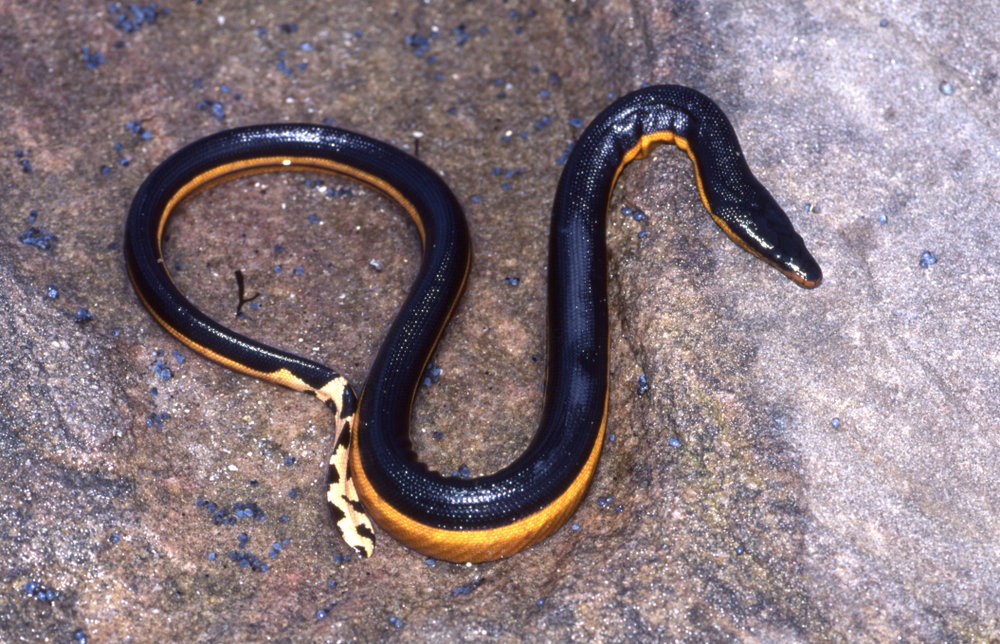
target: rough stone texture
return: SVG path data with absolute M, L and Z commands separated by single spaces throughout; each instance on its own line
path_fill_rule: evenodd
M 90 642 L 205 641 L 1000 642 L 1000 544 L 996 484 L 1000 476 L 996 211 L 1000 196 L 997 9 L 992 2 L 648 2 L 335 2 L 165 2 L 171 12 L 129 34 L 115 28 L 107 3 L 0 2 L 0 641 L 70 641 L 78 631 Z M 323 407 L 300 396 L 226 371 L 181 348 L 140 308 L 123 271 L 119 240 L 130 197 L 154 165 L 185 143 L 224 127 L 272 121 L 332 122 L 413 149 L 443 174 L 469 210 L 477 262 L 466 297 L 437 357 L 443 377 L 419 398 L 414 436 L 426 461 L 445 471 L 490 472 L 513 458 L 531 437 L 541 401 L 547 211 L 561 167 L 555 161 L 581 131 L 571 126 L 643 81 L 689 84 L 716 98 L 735 124 L 753 168 L 785 207 L 826 271 L 823 286 L 807 293 L 732 245 L 703 214 L 685 155 L 666 149 L 626 172 L 611 217 L 613 364 L 611 432 L 592 491 L 570 526 L 532 550 L 487 566 L 431 565 L 382 536 L 374 559 L 342 562 L 321 501 L 330 425 Z M 412 276 L 419 248 L 412 227 L 390 203 L 363 188 L 329 199 L 295 176 L 265 175 L 218 188 L 186 206 L 171 225 L 168 251 L 182 289 L 211 314 L 232 321 L 237 267 L 262 296 L 240 330 L 336 366 L 358 384 Z M 257 503 L 268 519 L 216 526 L 198 500 Z M 228 559 L 242 533 L 267 572 L 238 567 Z M 59 237 L 49 251 L 17 242 L 32 225 Z M 27 596 L 29 581 L 54 592 L 51 601 Z M 103 52 L 104 65 L 87 68 L 82 48 Z M 422 57 L 405 40 L 413 34 L 431 39 Z M 224 121 L 198 106 L 204 100 L 223 104 Z M 644 222 L 621 216 L 621 207 L 643 210 Z M 921 251 L 936 252 L 937 264 L 919 267 Z M 85 324 L 70 319 L 83 306 L 94 318 Z M 165 382 L 153 367 L 159 359 L 173 372 Z M 138 119 L 149 140 L 123 128 Z M 271 543 L 290 540 L 273 559 Z M 636 395 L 640 373 L 651 389 Z

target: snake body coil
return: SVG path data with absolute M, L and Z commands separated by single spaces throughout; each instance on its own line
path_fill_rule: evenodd
M 133 201 L 125 230 L 125 255 L 129 276 L 141 301 L 159 323 L 184 344 L 231 369 L 315 395 L 332 407 L 339 433 L 331 462 L 328 500 L 339 531 L 363 555 L 371 554 L 375 537 L 361 506 L 395 539 L 421 553 L 448 561 L 479 562 L 511 555 L 550 536 L 572 515 L 584 496 L 596 469 L 606 426 L 608 399 L 608 330 L 605 222 L 612 189 L 624 166 L 662 143 L 673 143 L 690 155 L 701 200 L 716 223 L 740 246 L 768 262 L 803 287 L 816 287 L 822 272 L 776 201 L 750 172 L 730 123 L 713 102 L 695 90 L 674 85 L 641 89 L 616 101 L 593 121 L 573 149 L 560 180 L 552 211 L 549 258 L 547 379 L 541 426 L 523 455 L 493 475 L 469 479 L 443 476 L 420 463 L 410 443 L 410 410 L 419 382 L 464 288 L 470 264 L 470 238 L 461 205 L 437 174 L 418 160 L 384 143 L 336 128 L 310 125 L 265 125 L 228 130 L 197 141 L 166 159 L 144 182 Z M 164 226 L 171 212 L 185 199 L 220 183 L 251 174 L 284 170 L 319 171 L 350 177 L 374 188 L 399 203 L 415 222 L 422 244 L 422 260 L 416 280 L 384 340 L 358 399 L 345 379 L 327 367 L 243 337 L 205 316 L 176 289 L 165 269 L 161 248 Z

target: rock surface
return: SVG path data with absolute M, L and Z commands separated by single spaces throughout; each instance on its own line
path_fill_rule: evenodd
M 600 641 L 769 642 L 1000 641 L 1000 532 L 996 488 L 1000 472 L 997 204 L 1000 200 L 997 9 L 993 3 L 798 3 L 460 2 L 304 3 L 176 2 L 145 9 L 71 2 L 55 5 L 0 0 L 0 629 L 10 641 Z M 685 155 L 666 147 L 623 174 L 609 221 L 613 374 L 609 439 L 591 493 L 571 522 L 547 542 L 507 560 L 473 567 L 426 561 L 381 534 L 375 557 L 360 562 L 334 539 L 323 502 L 330 424 L 322 405 L 212 365 L 172 340 L 138 304 L 123 269 L 120 232 L 131 197 L 150 169 L 184 144 L 225 127 L 267 122 L 330 122 L 409 148 L 443 174 L 469 211 L 476 261 L 466 296 L 436 358 L 441 379 L 419 394 L 413 436 L 424 459 L 442 471 L 494 472 L 525 448 L 540 411 L 543 381 L 547 214 L 566 148 L 601 107 L 643 82 L 690 84 L 716 99 L 736 126 L 751 166 L 788 212 L 825 271 L 822 287 L 805 292 L 735 246 L 704 215 Z M 359 385 L 415 270 L 419 249 L 413 227 L 393 205 L 368 189 L 329 177 L 264 174 L 219 187 L 187 204 L 171 222 L 167 250 L 178 284 L 199 306 L 247 334 L 333 365 Z M 261 295 L 243 320 L 234 319 L 236 268 Z

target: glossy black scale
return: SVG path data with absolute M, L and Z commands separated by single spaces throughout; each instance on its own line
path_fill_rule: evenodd
M 527 450 L 510 465 L 493 475 L 473 479 L 447 478 L 419 463 L 409 441 L 409 408 L 422 371 L 407 367 L 415 360 L 423 364 L 431 357 L 407 350 L 406 321 L 398 319 L 385 341 L 360 399 L 359 436 L 363 468 L 378 493 L 403 513 L 420 522 L 447 529 L 484 529 L 510 524 L 550 504 L 567 490 L 588 458 L 604 419 L 608 381 L 608 330 L 605 225 L 613 182 L 627 154 L 647 135 L 668 131 L 687 140 L 714 216 L 726 224 L 747 247 L 801 283 L 816 285 L 822 272 L 781 208 L 750 172 L 730 123 L 716 105 L 697 91 L 679 86 L 656 86 L 632 92 L 607 108 L 592 122 L 575 145 L 562 174 L 552 210 L 549 259 L 548 310 L 548 371 L 541 425 Z
M 248 339 L 207 318 L 177 291 L 166 272 L 160 252 L 160 223 L 173 196 L 189 188 L 194 193 L 236 176 L 283 169 L 279 156 L 300 159 L 297 169 L 317 169 L 351 176 L 395 197 L 410 212 L 422 233 L 422 260 L 416 280 L 384 340 L 359 399 L 357 436 L 363 472 L 380 501 L 420 524 L 453 531 L 482 530 L 511 525 L 562 499 L 575 498 L 566 494 L 572 484 L 590 481 L 580 474 L 594 450 L 605 422 L 608 385 L 608 329 L 605 221 L 614 179 L 644 141 L 652 145 L 677 136 L 692 156 L 701 193 L 714 219 L 737 243 L 772 264 L 802 286 L 817 286 L 822 277 L 818 266 L 774 199 L 750 172 L 729 121 L 713 102 L 694 90 L 671 85 L 641 89 L 618 100 L 596 117 L 575 145 L 562 174 L 552 209 L 548 285 L 548 371 L 541 425 L 525 453 L 494 475 L 474 479 L 446 478 L 419 463 L 410 443 L 410 408 L 421 377 L 463 289 L 470 261 L 470 238 L 461 205 L 436 173 L 414 158 L 384 143 L 336 128 L 300 124 L 252 126 L 218 133 L 185 147 L 154 170 L 136 194 L 125 228 L 125 259 L 133 285 L 145 305 L 169 331 L 208 357 L 288 386 L 318 388 L 338 377 L 333 369 Z M 237 168 L 213 180 L 215 170 L 238 162 L 271 158 L 269 164 L 243 173 Z M 355 404 L 347 384 L 336 399 L 345 419 Z M 302 382 L 295 383 L 269 376 L 283 369 Z M 545 526 L 537 534 L 549 534 L 555 527 Z

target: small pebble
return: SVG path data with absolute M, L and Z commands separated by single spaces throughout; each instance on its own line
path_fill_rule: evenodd
M 89 47 L 84 46 L 81 50 L 83 60 L 88 69 L 94 69 L 104 64 L 105 60 L 101 51 L 96 51 L 91 54 Z
M 22 243 L 35 246 L 42 250 L 52 250 L 54 243 L 58 241 L 58 237 L 47 232 L 45 228 L 41 228 L 31 227 L 17 238 Z
M 172 372 L 170 368 L 166 366 L 162 360 L 157 360 L 154 364 L 154 374 L 160 377 L 161 380 L 166 381 L 170 380 L 172 377 Z

